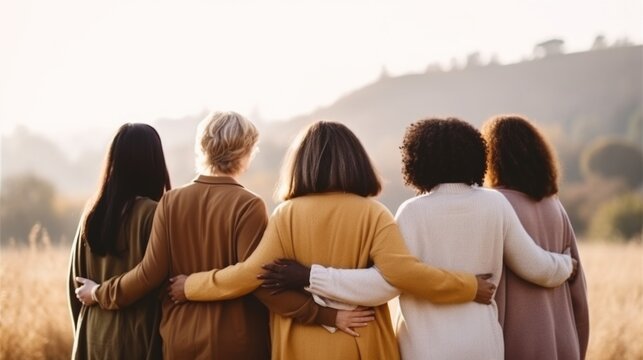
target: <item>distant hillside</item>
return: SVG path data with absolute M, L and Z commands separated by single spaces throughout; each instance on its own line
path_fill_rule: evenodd
M 552 56 L 505 66 L 494 65 L 468 68 L 457 71 L 416 74 L 381 79 L 342 97 L 330 106 L 280 124 L 271 125 L 266 131 L 266 138 L 279 142 L 285 141 L 306 124 L 319 119 L 335 120 L 349 125 L 364 142 L 388 183 L 381 199 L 394 210 L 410 192 L 403 189 L 399 168 L 398 148 L 406 126 L 419 118 L 454 116 L 478 125 L 491 116 L 502 113 L 523 113 L 544 127 L 561 152 L 563 147 L 582 147 L 598 136 L 625 135 L 636 121 L 640 132 L 643 97 L 643 46 L 634 46 Z M 578 152 L 563 155 L 569 157 L 567 167 L 577 166 Z M 578 169 L 566 169 L 570 175 Z M 642 135 L 639 131 L 638 138 L 640 144 Z
M 381 200 L 393 210 L 412 193 L 403 187 L 399 173 L 399 146 L 405 126 L 418 119 L 431 116 L 456 116 L 478 125 L 491 115 L 512 112 L 525 114 L 546 128 L 568 165 L 577 163 L 578 149 L 599 136 L 610 135 L 627 136 L 629 129 L 641 129 L 642 114 L 643 46 L 610 48 L 580 53 L 555 55 L 515 64 L 479 66 L 446 72 L 431 72 L 384 78 L 340 97 L 334 104 L 284 122 L 258 123 L 262 131 L 261 152 L 244 180 L 247 186 L 269 199 L 273 190 L 278 168 L 288 143 L 300 129 L 314 120 L 325 119 L 343 122 L 353 129 L 366 145 L 386 183 Z M 57 188 L 66 193 L 89 193 L 95 185 L 103 153 L 89 152 L 76 161 L 69 161 L 51 141 L 22 130 L 2 139 L 2 177 L 22 172 L 34 172 L 52 181 Z M 178 119 L 157 120 L 154 125 L 162 136 L 174 186 L 180 185 L 193 177 L 193 147 L 195 126 L 205 113 Z M 628 135 L 640 141 L 640 134 Z
M 400 77 L 384 78 L 344 96 L 330 106 L 296 118 L 278 127 L 272 127 L 272 135 L 284 134 L 284 130 L 318 119 L 334 119 L 354 126 L 364 137 L 377 136 L 390 136 L 390 132 L 399 132 L 400 128 L 417 119 L 429 116 L 457 116 L 478 125 L 493 114 L 513 112 L 526 114 L 539 122 L 561 124 L 566 132 L 571 132 L 578 121 L 592 120 L 585 130 L 572 134 L 582 140 L 588 136 L 610 132 L 619 133 L 626 130 L 624 122 L 630 114 L 641 107 L 643 76 L 643 46 L 633 46 L 551 56 L 540 59 L 502 66 L 496 65 L 473 67 L 457 71 L 405 75 Z

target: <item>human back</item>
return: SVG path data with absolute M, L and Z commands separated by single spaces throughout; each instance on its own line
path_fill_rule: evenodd
M 161 314 L 158 299 L 161 289 L 157 289 L 138 301 L 131 307 L 117 312 L 105 310 L 95 307 L 85 307 L 80 311 L 73 351 L 76 359 L 102 358 L 125 358 L 131 356 L 147 359 L 155 359 L 161 356 L 161 339 L 159 333 L 159 326 Z M 148 241 L 154 213 L 157 203 L 147 198 L 140 198 L 135 201 L 128 217 L 123 221 L 117 240 L 125 250 L 118 256 L 109 255 L 102 257 L 93 255 L 89 247 L 81 245 L 76 252 L 84 265 L 78 264 L 78 270 L 74 275 L 99 279 L 103 281 L 135 267 L 143 257 Z
M 446 270 L 496 275 L 489 280 L 497 286 L 503 265 L 504 234 L 506 229 L 505 216 L 513 210 L 501 194 L 495 191 L 460 183 L 439 185 L 429 193 L 408 200 L 399 207 L 396 219 L 410 252 L 424 262 Z M 494 300 L 489 306 L 472 302 L 459 304 L 435 304 L 403 292 L 399 297 L 400 313 L 396 321 L 397 334 L 403 359 L 440 359 L 449 358 L 458 359 L 473 356 L 488 359 L 502 358 L 502 331 L 497 321 L 497 308 Z
M 156 359 L 161 356 L 161 340 L 159 336 L 160 308 L 158 301 L 159 289 L 154 290 L 127 309 L 116 312 L 108 311 L 95 307 L 84 306 L 74 294 L 77 284 L 76 277 L 89 277 L 104 280 L 133 268 L 143 257 L 147 246 L 157 202 L 165 191 L 170 189 L 170 182 L 158 133 L 149 125 L 128 123 L 120 127 L 113 139 L 103 165 L 103 173 L 95 197 L 90 201 L 82 216 L 72 247 L 69 270 L 69 303 L 74 325 L 74 343 L 71 358 L 82 359 L 100 359 L 125 358 Z
M 490 280 L 496 287 L 505 261 L 523 277 L 541 285 L 558 286 L 568 278 L 572 269 L 570 257 L 545 252 L 534 244 L 522 227 L 509 202 L 497 191 L 480 187 L 486 171 L 486 142 L 476 128 L 457 118 L 419 120 L 407 128 L 402 147 L 403 173 L 406 183 L 412 186 L 421 194 L 400 206 L 396 218 L 409 250 L 423 261 L 447 269 L 494 274 Z M 400 297 L 401 317 L 398 321 L 398 336 L 403 359 L 502 359 L 505 350 L 495 302 L 488 306 L 471 303 L 458 305 L 443 305 L 433 304 L 403 293 Z M 563 252 L 563 247 L 555 252 Z
M 267 221 L 267 215 L 263 201 L 255 194 L 244 188 L 231 177 L 199 175 L 192 183 L 166 193 L 159 206 L 164 206 L 166 239 L 169 250 L 168 276 L 226 267 L 244 259 L 251 254 L 257 244 L 252 241 L 239 243 L 251 238 L 258 243 Z M 268 311 L 252 294 L 240 298 L 217 302 L 191 302 L 176 306 L 170 301 L 163 301 L 163 322 L 161 328 L 166 358 L 235 358 L 264 359 L 270 355 L 270 343 L 268 323 Z M 252 221 L 256 233 L 252 236 L 239 236 L 237 229 L 242 221 Z
M 384 206 L 374 200 L 350 193 L 332 192 L 330 193 L 310 194 L 292 199 L 284 203 L 272 214 L 271 221 L 275 224 L 286 258 L 294 259 L 308 266 L 315 264 L 338 268 L 366 268 L 372 264 L 371 255 L 376 233 L 383 231 L 386 227 L 395 226 L 392 215 Z M 386 304 L 375 308 L 375 320 L 359 330 L 360 336 L 354 337 L 342 332 L 331 333 L 321 327 L 310 327 L 298 325 L 287 318 L 279 317 L 277 326 L 290 328 L 287 338 L 280 338 L 284 332 L 274 331 L 275 340 L 281 342 L 281 348 L 288 348 L 288 354 L 311 359 L 317 358 L 324 359 L 338 358 L 355 359 L 359 358 L 392 359 L 399 358 L 388 307 Z M 317 353 L 309 349 L 318 349 Z
M 537 127 L 520 115 L 499 115 L 489 119 L 483 126 L 483 134 L 489 145 L 487 183 L 500 191 L 510 202 L 522 224 L 535 243 L 547 250 L 554 251 L 569 248 L 573 257 L 579 261 L 577 276 L 559 287 L 548 289 L 532 285 L 522 280 L 510 268 L 505 268 L 496 295 L 499 311 L 499 319 L 504 331 L 506 359 L 584 359 L 589 337 L 589 321 L 586 284 L 574 232 L 566 212 L 558 197 L 558 168 L 554 151 Z
M 236 177 L 245 171 L 254 152 L 258 138 L 258 131 L 251 122 L 235 112 L 213 112 L 198 124 L 195 144 L 196 164 L 199 175 L 190 183 L 166 193 L 159 203 L 155 217 L 151 245 L 143 265 L 155 283 L 179 274 L 225 267 L 243 260 L 251 254 L 261 238 L 267 222 L 267 212 L 263 200 L 237 182 Z M 188 303 L 178 306 L 165 296 L 162 302 L 162 319 L 160 330 L 163 341 L 163 357 L 170 359 L 227 359 L 231 358 L 266 359 L 270 357 L 270 343 L 268 323 L 268 311 L 252 294 L 244 297 L 218 302 Z M 145 270 L 139 278 L 146 281 Z
M 576 279 L 559 287 L 548 289 L 537 286 L 523 280 L 510 269 L 505 268 L 498 289 L 496 297 L 499 309 L 499 320 L 504 329 L 505 346 L 508 359 L 524 359 L 526 355 L 534 358 L 582 359 L 586 348 L 589 322 L 588 321 L 584 274 L 581 267 Z M 572 229 L 564 209 L 556 196 L 547 197 L 539 201 L 534 201 L 525 194 L 514 190 L 500 189 L 512 205 L 524 227 L 536 244 L 549 251 L 559 251 L 558 249 L 572 248 L 572 255 L 579 257 Z M 516 331 L 512 329 L 523 329 L 525 324 L 529 324 L 529 331 Z M 552 346 L 542 346 L 543 342 Z M 523 311 L 527 306 L 530 311 Z

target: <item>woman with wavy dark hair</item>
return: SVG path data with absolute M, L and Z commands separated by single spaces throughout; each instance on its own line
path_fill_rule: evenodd
M 103 173 L 97 194 L 83 215 L 73 244 L 69 270 L 68 298 L 74 326 L 74 341 L 72 357 L 76 359 L 126 359 L 158 359 L 161 355 L 161 340 L 159 334 L 160 308 L 158 291 L 151 293 L 127 310 L 112 312 L 95 307 L 84 306 L 76 297 L 74 293 L 76 286 L 75 277 L 80 276 L 104 280 L 128 270 L 137 265 L 145 253 L 152 225 L 153 216 L 158 202 L 164 193 L 171 187 L 160 138 L 155 129 L 147 124 L 127 124 L 121 126 L 111 143 L 103 168 Z
M 500 115 L 490 119 L 483 125 L 483 134 L 488 144 L 488 162 L 487 184 L 502 193 L 512 205 L 524 227 L 536 244 L 549 251 L 571 246 L 572 257 L 580 259 L 574 232 L 565 210 L 558 198 L 558 174 L 555 156 L 550 146 L 537 128 L 523 117 L 516 115 Z M 557 288 L 548 289 L 533 285 L 521 279 L 509 268 L 505 267 L 496 296 L 500 322 L 503 327 L 506 359 L 584 359 L 587 347 L 589 334 L 589 320 L 585 277 L 579 262 L 578 276 Z

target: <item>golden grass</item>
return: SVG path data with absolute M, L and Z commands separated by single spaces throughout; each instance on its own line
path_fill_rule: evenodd
M 66 278 L 68 254 L 67 249 L 54 248 L 37 250 L 25 249 L 1 249 L 0 258 L 0 359 L 69 359 L 72 342 L 72 328 L 66 300 Z M 591 335 L 587 359 L 643 359 L 643 246 L 639 244 L 613 244 L 587 243 L 581 245 L 581 255 L 587 276 L 591 316 Z
M 68 249 L 2 249 L 0 255 L 0 359 L 69 359 L 73 340 L 73 331 L 70 314 L 68 310 L 66 294 L 67 269 L 69 254 Z
M 590 339 L 588 351 L 588 359 L 643 359 L 643 246 L 639 244 L 609 244 L 593 243 L 583 245 L 580 249 L 588 284 L 590 315 Z

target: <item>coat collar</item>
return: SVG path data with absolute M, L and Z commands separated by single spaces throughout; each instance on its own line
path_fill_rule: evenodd
M 451 193 L 453 194 L 464 193 L 472 190 L 473 187 L 464 183 L 442 183 L 433 188 L 431 192 L 442 193 Z
M 199 174 L 193 181 L 197 183 L 209 184 L 216 185 L 235 185 L 240 187 L 244 187 L 235 180 L 235 179 L 229 176 L 210 176 Z

